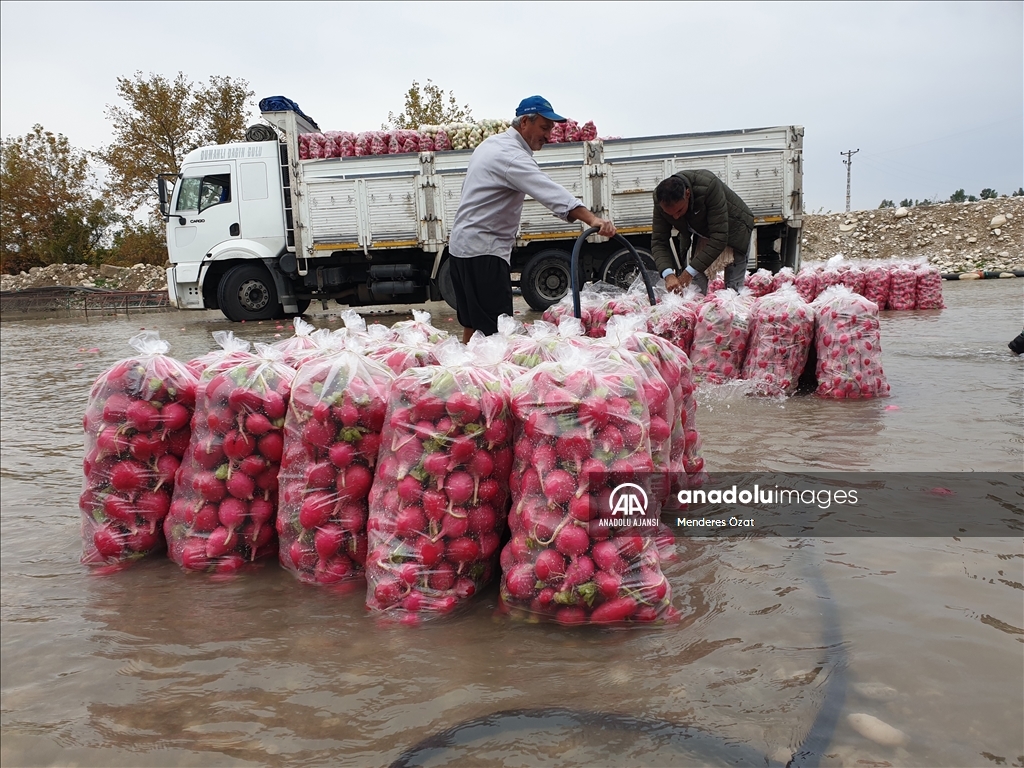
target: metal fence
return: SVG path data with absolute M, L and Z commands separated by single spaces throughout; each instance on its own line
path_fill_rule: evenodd
M 152 291 L 120 292 L 78 287 L 55 286 L 21 291 L 0 292 L 0 313 L 9 316 L 13 314 L 67 314 L 84 313 L 87 318 L 89 313 L 102 314 L 162 311 L 173 309 L 166 291 Z

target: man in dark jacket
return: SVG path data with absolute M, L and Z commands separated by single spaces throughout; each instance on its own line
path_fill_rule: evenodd
M 699 169 L 682 171 L 662 181 L 655 189 L 652 240 L 652 253 L 658 269 L 666 280 L 666 289 L 678 292 L 695 280 L 702 293 L 707 291 L 708 279 L 724 267 L 726 286 L 737 290 L 743 285 L 751 234 L 754 228 L 753 215 L 743 200 L 711 171 Z M 680 232 L 682 253 L 687 253 L 693 240 L 693 251 L 688 267 L 677 275 L 669 243 L 673 227 Z

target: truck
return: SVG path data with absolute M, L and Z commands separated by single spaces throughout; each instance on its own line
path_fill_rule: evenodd
M 244 142 L 198 148 L 185 156 L 179 173 L 158 178 L 161 211 L 164 217 L 170 266 L 167 270 L 169 302 L 181 309 L 218 309 L 231 321 L 262 320 L 303 314 L 313 301 L 352 306 L 423 303 L 442 299 L 455 306 L 446 247 L 472 150 L 450 150 L 321 159 L 299 159 L 299 136 L 318 131 L 314 123 L 296 110 L 263 111 L 266 125 L 251 127 Z M 747 269 L 799 267 L 803 214 L 801 125 L 550 144 L 534 155 L 540 167 L 597 215 L 610 220 L 639 253 L 647 269 L 655 268 L 650 252 L 654 187 L 664 178 L 683 169 L 708 168 L 734 189 L 753 211 L 755 223 Z M 540 311 L 560 300 L 570 288 L 570 253 L 583 225 L 561 221 L 527 196 L 511 261 L 512 281 L 531 308 Z M 600 280 L 625 286 L 639 273 L 635 258 L 620 243 L 593 235 L 579 254 L 580 282 Z M 672 242 L 680 268 L 689 258 Z

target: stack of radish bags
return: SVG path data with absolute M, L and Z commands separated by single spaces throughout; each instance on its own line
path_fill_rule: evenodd
M 614 318 L 604 339 L 585 337 L 582 324 L 570 317 L 557 327 L 540 322 L 532 329 L 504 317 L 500 334 L 463 344 L 431 324 L 427 312 L 389 328 L 366 324 L 350 310 L 343 328 L 332 333 L 296 319 L 296 336 L 270 345 L 250 344 L 218 331 L 218 349 L 183 365 L 169 356 L 169 345 L 149 332 L 130 340 L 137 353 L 97 378 L 86 413 L 85 483 L 81 498 L 83 562 L 112 571 L 164 551 L 188 572 L 231 574 L 274 559 L 301 581 L 317 587 L 365 588 L 367 608 L 380 617 L 408 624 L 453 613 L 490 582 L 499 580 L 502 610 L 565 624 L 659 624 L 677 617 L 660 563 L 674 551 L 665 537 L 594 525 L 595 499 L 609 496 L 613 474 L 672 474 L 677 484 L 698 485 L 704 476 L 689 360 L 677 346 L 646 331 L 646 316 Z M 666 481 L 656 487 L 654 505 L 664 501 L 671 489 Z

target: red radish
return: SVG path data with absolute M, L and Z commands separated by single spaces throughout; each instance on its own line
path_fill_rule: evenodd
M 623 579 L 616 573 L 611 573 L 604 570 L 600 570 L 594 575 L 594 580 L 601 594 L 607 601 L 617 596 Z
M 566 575 L 563 584 L 563 588 L 567 589 L 578 586 L 590 580 L 595 571 L 593 561 L 588 556 L 582 556 L 573 560 L 566 570 Z
M 231 538 L 233 533 L 232 529 L 225 527 L 218 527 L 211 532 L 209 537 L 206 542 L 206 558 L 213 559 L 219 558 L 231 551 Z
M 584 554 L 590 548 L 590 540 L 586 530 L 575 525 L 565 525 L 558 533 L 555 538 L 555 544 L 558 551 L 570 557 L 574 557 Z
M 606 602 L 594 609 L 590 616 L 590 622 L 597 624 L 607 624 L 625 621 L 636 611 L 638 603 L 635 599 L 628 597 L 621 597 Z
M 564 577 L 566 568 L 566 562 L 562 555 L 554 550 L 549 549 L 545 549 L 538 556 L 534 566 L 537 579 L 544 581 L 558 581 Z
M 514 567 L 506 576 L 504 585 L 507 590 L 509 595 L 518 600 L 524 600 L 532 597 L 535 593 L 535 585 L 536 577 L 533 568 L 528 564 L 524 563 Z
M 147 483 L 148 470 L 144 465 L 136 461 L 126 460 L 114 466 L 110 474 L 110 483 L 116 490 L 124 492 L 136 492 L 142 489 Z

